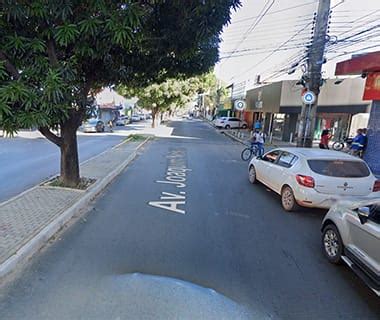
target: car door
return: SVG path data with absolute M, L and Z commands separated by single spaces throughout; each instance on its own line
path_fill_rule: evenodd
M 255 167 L 258 180 L 260 181 L 269 187 L 274 183 L 270 180 L 274 179 L 273 178 L 272 170 L 274 166 L 274 164 L 277 160 L 281 152 L 280 150 L 275 150 L 268 152 L 265 154 L 255 163 Z
M 347 244 L 347 248 L 352 255 L 353 255 L 366 266 L 380 279 L 380 206 L 380 202 L 377 204 L 372 206 L 370 215 L 367 221 L 362 224 L 355 210 L 346 216 L 349 230 L 349 243 Z
M 229 118 L 228 123 L 229 124 L 231 128 L 237 128 L 237 123 L 236 118 Z
M 289 176 L 291 168 L 299 158 L 295 155 L 286 151 L 282 151 L 277 160 L 271 167 L 271 172 L 272 177 L 270 180 L 271 183 L 270 188 L 279 193 L 280 193 L 285 181 Z

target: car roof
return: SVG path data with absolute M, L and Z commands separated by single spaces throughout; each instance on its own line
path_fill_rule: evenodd
M 289 152 L 302 157 L 306 159 L 326 159 L 326 160 L 330 159 L 353 160 L 362 161 L 362 160 L 358 158 L 343 152 L 331 150 L 312 148 L 301 148 L 291 147 L 287 147 L 285 148 L 276 148 L 276 150 L 280 150 Z

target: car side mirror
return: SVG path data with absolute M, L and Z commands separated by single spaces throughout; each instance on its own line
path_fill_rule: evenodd
M 260 155 L 259 155 L 255 157 L 257 158 L 255 159 L 261 160 L 264 158 Z
M 361 223 L 362 224 L 366 223 L 370 214 L 370 208 L 368 207 L 359 207 L 357 211 L 359 219 Z

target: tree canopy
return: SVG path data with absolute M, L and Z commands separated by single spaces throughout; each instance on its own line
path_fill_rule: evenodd
M 163 1 L 152 0 L 138 1 L 75 0 L 68 1 L 48 0 L 23 1 L 3 0 L 0 9 L 0 127 L 9 132 L 14 132 L 23 127 L 37 126 L 42 134 L 61 148 L 61 177 L 69 184 L 76 184 L 79 179 L 79 172 L 76 142 L 76 132 L 92 102 L 91 91 L 105 86 L 123 83 L 134 87 L 145 86 L 151 83 L 163 81 L 168 77 L 189 76 L 207 71 L 218 59 L 219 34 L 223 26 L 229 21 L 230 9 L 239 7 L 239 0 L 208 1 L 188 0 L 185 6 L 183 0 Z M 59 128 L 61 132 L 60 137 L 50 130 Z

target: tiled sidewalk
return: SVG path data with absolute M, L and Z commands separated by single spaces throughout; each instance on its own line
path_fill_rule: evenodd
M 81 176 L 91 178 L 95 178 L 96 182 L 85 191 L 54 187 L 38 186 L 28 190 L 16 197 L 0 204 L 0 265 L 16 253 L 24 245 L 64 212 L 106 179 L 111 180 L 110 173 L 125 163 L 128 158 L 135 154 L 137 148 L 141 145 L 142 141 L 136 142 L 126 142 L 111 149 L 87 161 L 81 165 Z

